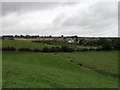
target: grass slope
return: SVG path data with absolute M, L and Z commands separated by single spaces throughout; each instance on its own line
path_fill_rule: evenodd
M 99 46 L 82 46 L 74 44 L 67 43 L 65 42 L 51 41 L 50 42 L 46 41 L 46 43 L 42 43 L 41 41 L 41 43 L 37 43 L 29 41 L 24 41 L 10 40 L 2 40 L 2 44 L 3 48 L 10 47 L 14 47 L 18 50 L 20 48 L 25 48 L 36 49 L 40 49 L 41 50 L 45 47 L 51 48 L 52 47 L 56 47 L 67 46 L 71 48 L 78 49 L 76 50 L 89 49 L 87 48 L 91 49 L 89 48 L 93 49 L 96 49 L 101 47 Z
M 66 60 L 66 59 L 52 53 L 43 53 L 25 52 L 3 52 L 3 88 L 79 88 L 113 88 L 117 87 L 117 79 L 111 77 L 105 76 L 90 70 L 80 67 L 79 67 L 72 63 Z M 73 53 L 69 54 L 72 55 L 72 54 Z
M 2 40 L 2 44 L 3 48 L 8 47 L 15 47 L 17 49 L 21 48 L 25 48 L 36 49 L 36 48 L 41 50 L 45 47 L 51 48 L 49 47 L 58 46 L 56 45 L 50 45 L 43 43 L 36 43 L 29 41 L 22 41 L 8 40 Z
M 95 69 L 104 74 L 108 74 L 106 73 L 113 75 L 117 75 L 118 73 L 118 51 L 94 51 L 90 52 L 82 52 L 66 53 L 62 53 L 60 54 L 66 58 L 74 60 L 74 62 L 79 63 L 81 63 L 83 66 Z

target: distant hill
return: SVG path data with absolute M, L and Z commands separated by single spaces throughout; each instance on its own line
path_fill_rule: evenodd
M 3 48 L 8 47 L 15 47 L 17 50 L 21 48 L 28 48 L 32 50 L 37 48 L 38 49 L 42 50 L 44 47 L 48 47 L 49 48 L 55 46 L 59 46 L 57 45 L 51 45 L 43 43 L 36 43 L 29 41 L 22 41 L 8 40 L 2 40 L 2 46 Z

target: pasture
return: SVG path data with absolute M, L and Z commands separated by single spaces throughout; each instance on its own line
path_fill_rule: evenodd
M 54 46 L 58 46 L 56 45 L 51 45 L 43 43 L 36 43 L 29 41 L 22 41 L 8 40 L 2 40 L 2 44 L 3 46 L 2 47 L 4 48 L 9 47 L 13 47 L 17 49 L 17 50 L 21 48 L 28 48 L 32 50 L 34 49 L 38 49 L 42 50 L 44 47 L 48 47 L 49 48 Z
M 52 47 L 58 47 L 67 46 L 71 48 L 73 48 L 77 50 L 88 49 L 97 49 L 98 47 L 98 49 L 102 47 L 98 46 L 82 46 L 74 44 L 67 43 L 63 42 L 53 41 L 48 42 L 50 41 L 45 41 L 43 44 L 41 41 L 41 43 L 29 41 L 25 41 L 11 40 L 2 40 L 2 43 L 3 47 L 2 45 L 3 48 L 12 47 L 16 48 L 17 50 L 21 48 L 28 48 L 32 50 L 34 49 L 38 49 L 41 50 L 45 47 L 51 48 Z
M 82 46 L 74 44 L 67 43 L 63 42 L 51 41 L 50 42 L 46 41 L 46 43 L 40 43 L 29 41 L 25 41 L 11 40 L 2 40 L 2 43 L 3 47 L 2 45 L 3 48 L 12 47 L 16 48 L 17 50 L 21 48 L 28 48 L 32 50 L 34 49 L 38 49 L 41 50 L 45 47 L 51 48 L 52 47 L 58 47 L 67 46 L 71 48 L 73 48 L 77 50 L 89 49 L 93 49 L 102 48 L 99 46 Z
M 73 60 L 71 61 L 76 64 L 80 64 L 84 67 L 87 68 L 92 69 L 97 72 L 110 76 L 113 76 L 114 77 L 118 75 L 118 51 L 92 51 L 88 52 L 81 52 L 65 53 L 61 53 L 60 55 L 65 58 L 69 60 Z
M 30 52 L 19 52 L 15 51 L 17 52 L 3 52 L 2 58 L 3 60 L 3 88 L 117 88 L 118 86 L 118 79 L 112 76 L 113 74 L 117 74 L 118 58 L 117 59 L 118 56 L 117 51 L 110 51 L 106 52 L 102 51 L 97 51 L 81 52 L 61 53 L 44 53 L 38 52 L 40 53 Z M 106 73 L 95 72 L 93 69 L 99 70 L 103 72 L 103 71 Z M 81 63 L 82 65 L 83 66 L 79 66 L 75 63 Z M 74 60 L 71 63 L 70 59 Z M 92 69 L 89 67 L 94 68 Z

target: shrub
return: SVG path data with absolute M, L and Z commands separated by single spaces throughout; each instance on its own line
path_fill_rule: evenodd
M 50 52 L 57 52 L 61 51 L 59 47 L 51 47 L 50 50 Z
M 99 43 L 97 44 L 101 45 L 103 50 L 112 50 L 113 49 L 113 45 L 114 43 L 110 40 L 105 39 L 107 38 L 102 38 L 98 41 Z
M 113 46 L 115 50 L 120 50 L 120 39 L 117 39 L 113 41 L 114 45 Z
M 61 51 L 66 52 L 71 52 L 76 51 L 72 48 L 67 47 L 69 46 L 62 46 L 61 49 Z
M 59 52 L 60 51 L 60 47 L 56 47 L 56 52 Z
M 88 51 L 90 49 L 82 49 L 79 51 Z
M 19 51 L 33 51 L 28 48 L 20 48 Z
M 15 51 L 17 50 L 13 47 L 5 47 L 7 48 L 2 48 L 3 51 Z
M 43 52 L 50 52 L 50 49 L 48 47 L 44 47 L 42 51 Z
M 50 49 L 46 47 L 43 48 L 42 52 L 73 52 L 75 50 L 72 48 L 70 48 L 66 46 L 62 46 L 64 47 L 59 48 L 61 47 L 51 47 Z
M 40 52 L 40 50 L 38 49 L 34 49 L 33 52 Z
M 68 52 L 72 52 L 75 51 L 73 48 L 68 48 Z
M 112 48 L 111 43 L 105 42 L 106 43 L 102 44 L 102 49 L 105 50 L 112 50 Z
M 51 47 L 49 51 L 52 52 L 56 52 L 57 51 L 55 47 Z

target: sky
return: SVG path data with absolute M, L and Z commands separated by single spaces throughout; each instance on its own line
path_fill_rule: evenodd
M 113 37 L 118 36 L 118 3 L 116 2 L 3 2 L 2 5 L 2 17 L 0 15 L 0 18 L 2 18 L 2 33 L 4 35 L 28 35 L 45 35 L 60 36 L 62 35 L 67 36 L 71 35 L 70 36 L 76 35 L 78 36 L 97 37 Z

